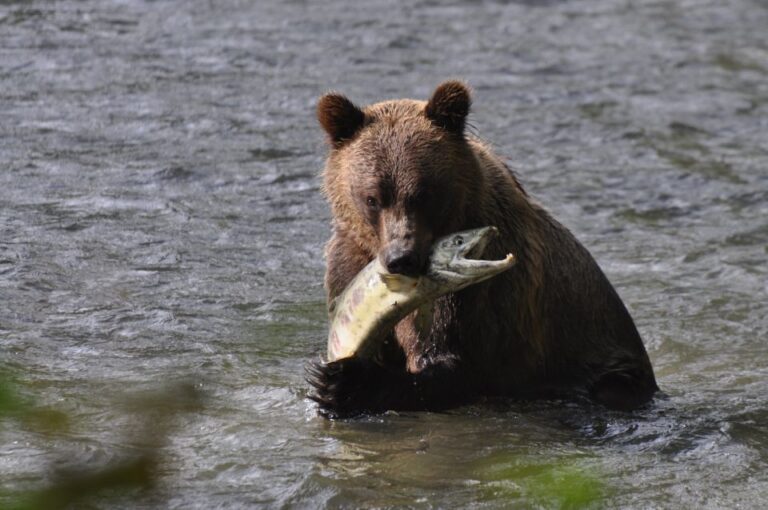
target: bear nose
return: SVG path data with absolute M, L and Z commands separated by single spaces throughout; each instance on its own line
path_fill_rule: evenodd
M 396 274 L 400 274 L 408 276 L 418 276 L 421 270 L 421 264 L 418 256 L 415 250 L 391 249 L 385 255 L 384 260 L 386 269 L 391 273 Z

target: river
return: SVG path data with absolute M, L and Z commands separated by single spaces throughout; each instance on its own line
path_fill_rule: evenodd
M 0 364 L 39 407 L 59 417 L 54 432 L 14 419 L 0 420 L 0 507 L 17 493 L 45 486 L 62 466 L 105 466 L 136 448 L 137 416 L 123 402 L 182 381 L 203 395 L 202 404 L 180 412 L 163 443 L 156 490 L 117 500 L 93 499 L 94 508 L 390 508 L 762 508 L 768 501 L 768 6 L 760 0 L 557 1 L 238 1 L 0 1 Z M 324 353 L 326 330 L 322 251 L 331 219 L 318 185 L 326 148 L 314 115 L 315 100 L 327 90 L 340 90 L 359 104 L 397 97 L 426 98 L 442 79 L 464 78 L 475 90 L 470 128 L 506 157 L 528 191 L 576 234 L 600 263 L 635 318 L 666 397 L 635 413 L 614 413 L 557 403 L 488 402 L 447 412 L 390 414 L 344 422 L 325 422 L 305 397 L 304 364 Z

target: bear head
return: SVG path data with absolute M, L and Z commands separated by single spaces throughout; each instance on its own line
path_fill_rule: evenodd
M 329 93 L 321 98 L 317 108 L 318 120 L 326 132 L 331 149 L 324 172 L 324 191 L 330 202 L 336 231 L 353 240 L 371 258 L 378 256 L 381 262 L 390 272 L 417 276 L 425 271 L 432 243 L 436 238 L 464 227 L 466 202 L 475 184 L 477 163 L 464 132 L 471 101 L 468 87 L 459 81 L 447 81 L 438 86 L 428 101 L 403 99 L 387 101 L 359 108 L 341 94 Z

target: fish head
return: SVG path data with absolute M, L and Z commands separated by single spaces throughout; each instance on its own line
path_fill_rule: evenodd
M 448 235 L 440 239 L 434 244 L 430 262 L 430 273 L 433 277 L 450 285 L 456 290 L 489 278 L 513 266 L 517 259 L 511 254 L 500 260 L 480 260 L 490 241 L 500 234 L 496 227 L 490 226 L 471 230 L 463 231 Z
M 457 260 L 463 258 L 478 258 L 482 255 L 490 240 L 498 235 L 498 228 L 490 226 L 451 234 L 440 239 L 434 244 L 431 259 L 432 266 L 436 268 L 448 267 Z

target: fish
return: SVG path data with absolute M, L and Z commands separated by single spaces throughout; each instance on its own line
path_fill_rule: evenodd
M 329 303 L 329 331 L 326 361 L 330 362 L 349 357 L 375 358 L 382 343 L 398 322 L 418 308 L 417 323 L 420 332 L 429 328 L 432 306 L 436 298 L 457 291 L 495 276 L 513 267 L 517 261 L 514 255 L 510 253 L 500 260 L 479 260 L 490 240 L 499 234 L 496 227 L 489 226 L 454 233 L 438 239 L 433 245 L 426 272 L 422 275 L 414 277 L 388 272 L 377 257 L 358 273 L 342 293 Z

